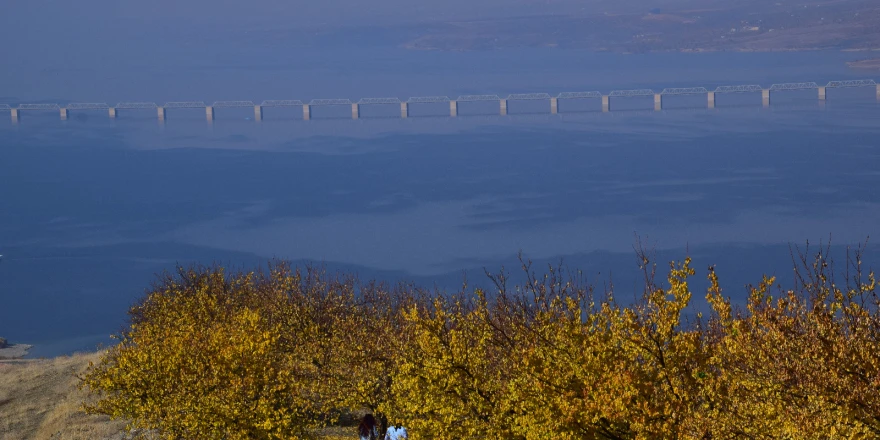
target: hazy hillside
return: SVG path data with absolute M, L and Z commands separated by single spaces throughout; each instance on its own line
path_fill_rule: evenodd
M 586 8 L 575 13 L 538 15 L 453 22 L 447 22 L 424 30 L 406 42 L 404 46 L 416 49 L 457 50 L 552 46 L 619 52 L 676 51 L 763 51 L 829 49 L 863 50 L 880 48 L 880 4 L 872 0 L 824 0 L 808 2 L 801 0 L 786 0 L 775 2 L 760 2 L 742 0 L 728 3 L 707 2 L 701 5 L 678 2 L 665 6 L 641 7 L 622 12 L 616 9 Z

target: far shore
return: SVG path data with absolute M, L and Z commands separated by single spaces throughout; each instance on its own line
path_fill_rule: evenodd
M 847 66 L 854 69 L 863 70 L 871 70 L 880 71 L 880 58 L 873 58 L 848 62 L 847 61 Z

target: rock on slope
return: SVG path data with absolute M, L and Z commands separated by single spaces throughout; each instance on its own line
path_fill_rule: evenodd
M 23 344 L 9 344 L 5 338 L 0 337 L 0 360 L 9 359 L 16 359 L 24 357 L 32 346 Z

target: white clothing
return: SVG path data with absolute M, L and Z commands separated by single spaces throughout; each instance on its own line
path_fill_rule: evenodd
M 404 440 L 408 439 L 408 435 L 406 429 L 403 427 L 398 427 L 392 426 L 388 428 L 386 433 L 385 440 Z

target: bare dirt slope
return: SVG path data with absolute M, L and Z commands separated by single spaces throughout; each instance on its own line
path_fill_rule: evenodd
M 97 361 L 99 354 L 89 353 L 44 360 L 0 360 L 0 440 L 39 440 L 44 439 L 71 440 L 80 439 L 84 440 L 121 439 L 123 423 L 110 421 L 107 417 L 86 415 L 80 408 L 86 393 L 77 389 L 78 375 L 84 372 L 90 360 Z
M 85 372 L 90 361 L 97 362 L 101 353 L 84 353 L 44 360 L 0 360 L 0 440 L 122 440 L 128 438 L 124 433 L 124 423 L 112 421 L 106 416 L 87 415 L 81 410 L 82 403 L 89 398 L 86 392 L 78 389 L 79 377 Z M 347 440 L 357 438 L 354 426 L 336 427 L 321 429 L 316 434 L 327 440 Z M 348 426 L 357 422 L 349 420 Z

